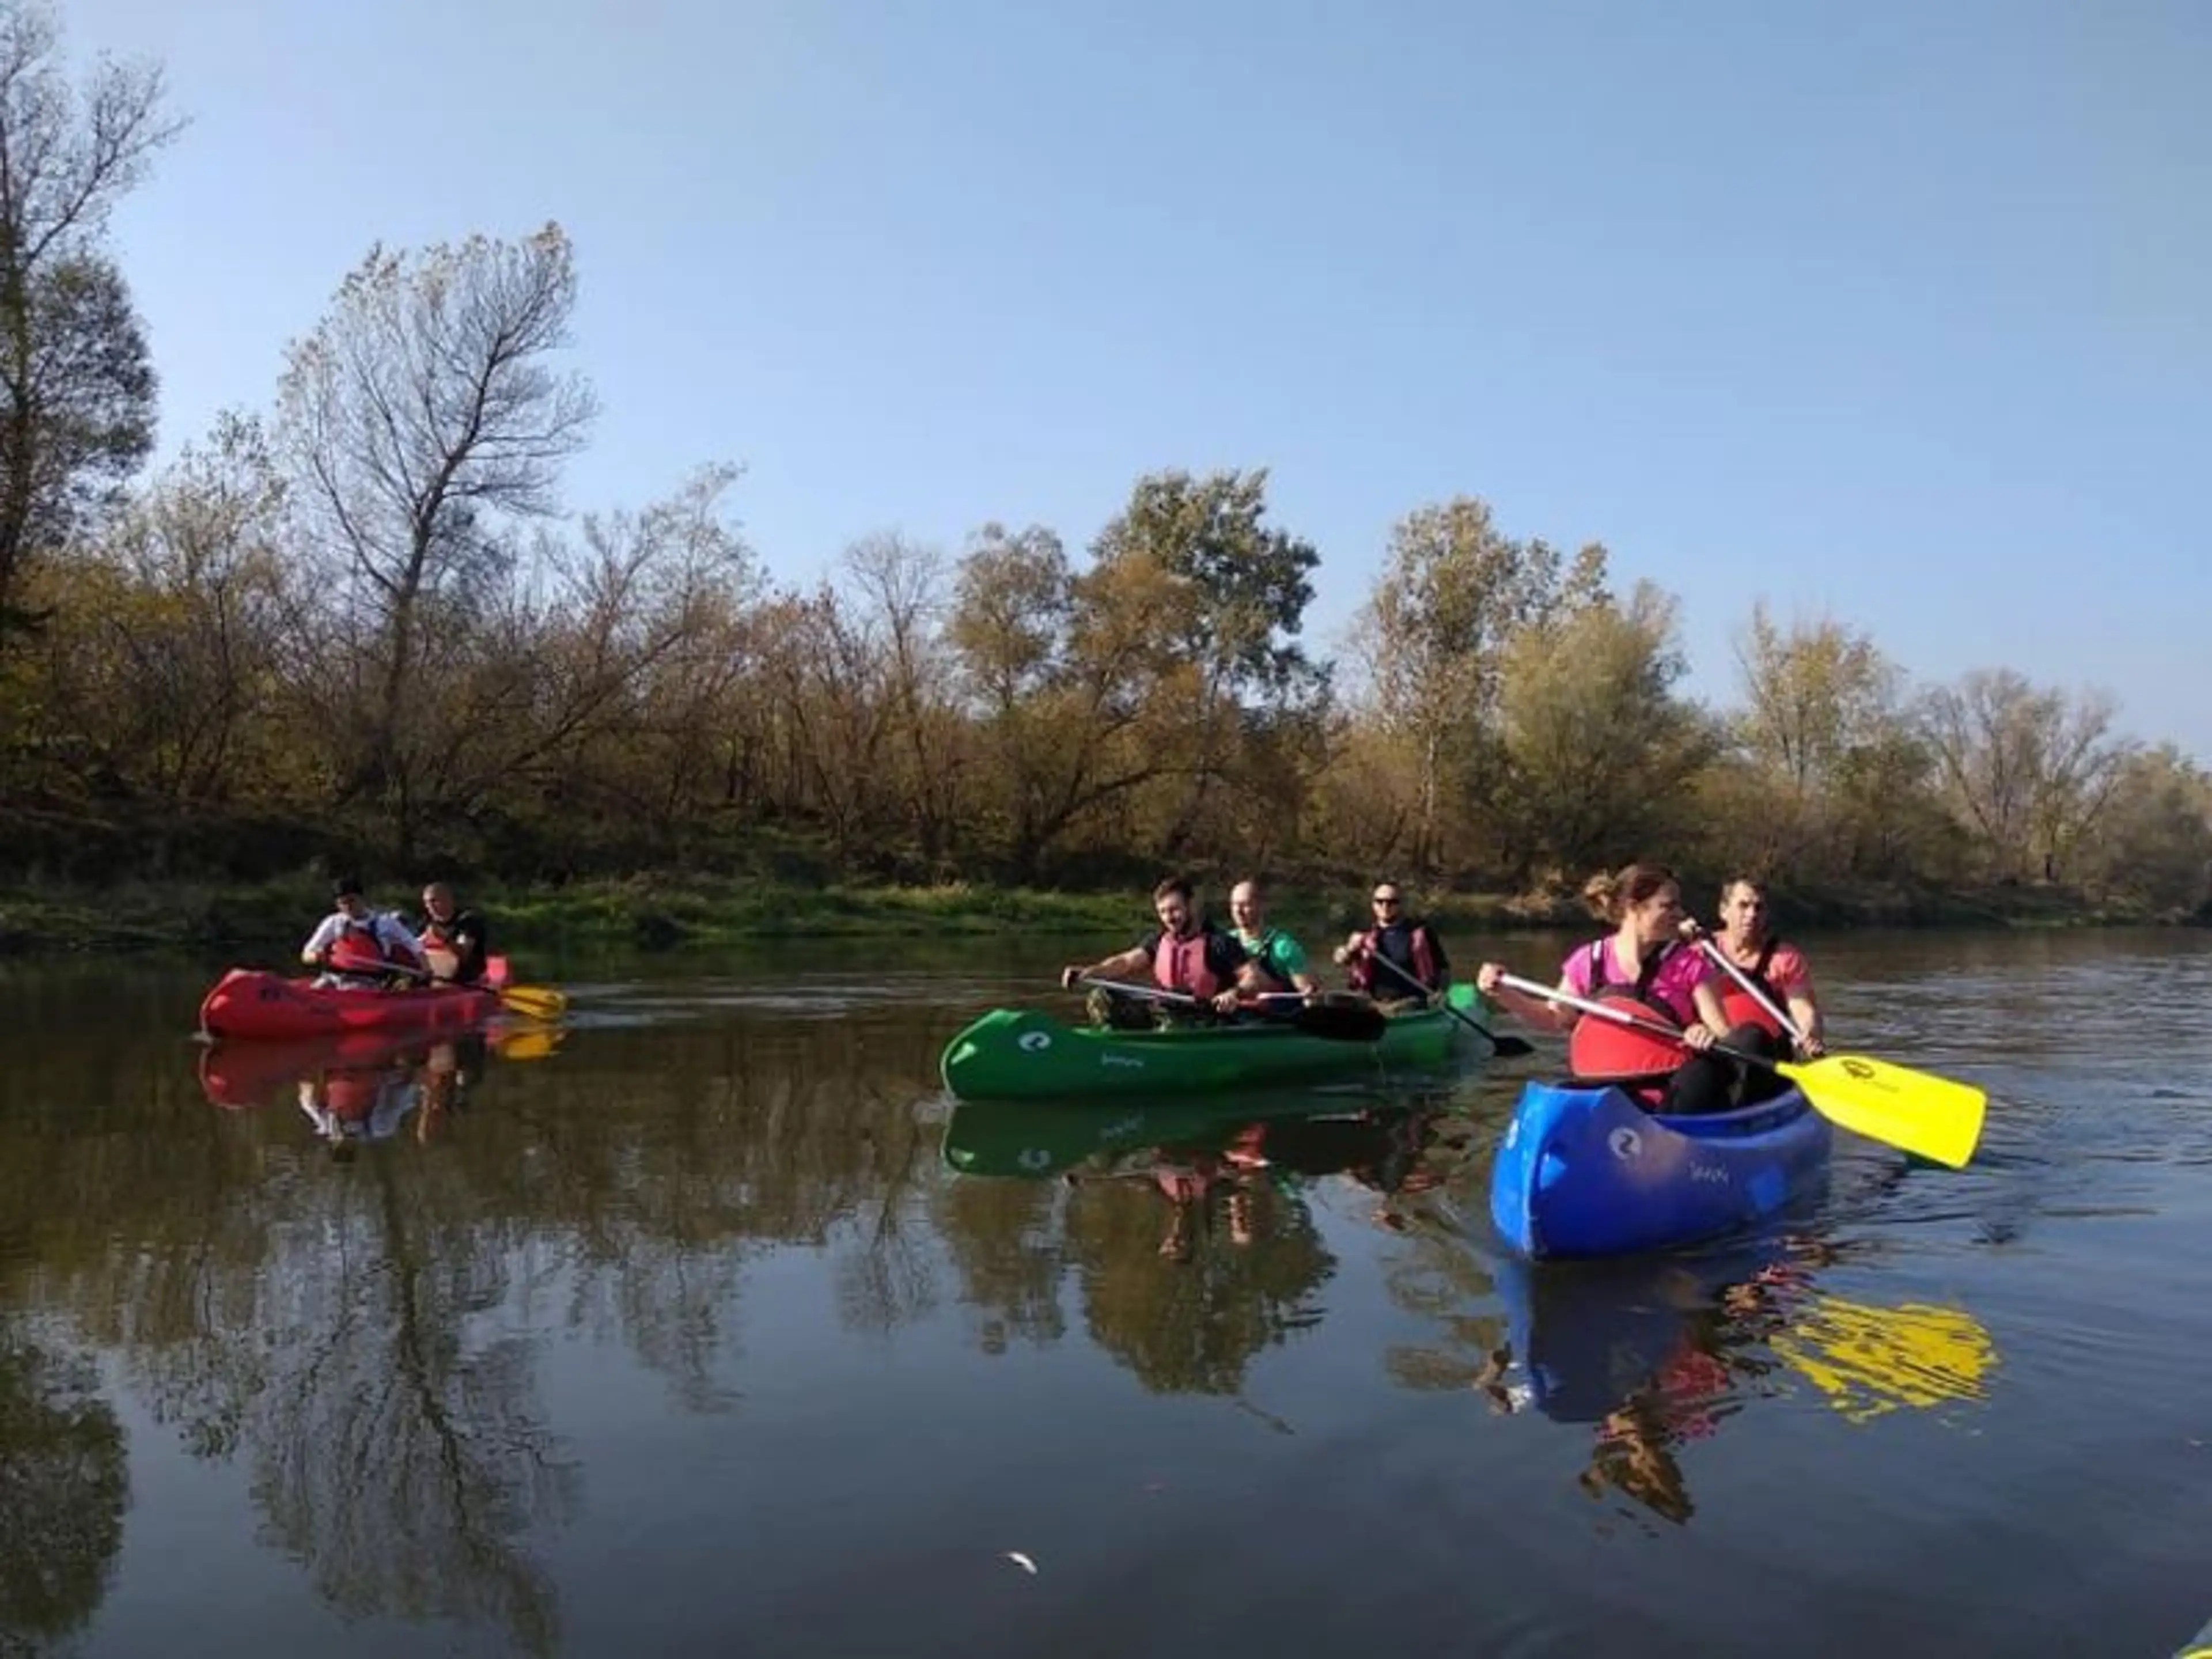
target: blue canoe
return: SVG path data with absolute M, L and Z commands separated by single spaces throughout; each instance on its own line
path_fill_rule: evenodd
M 1808 1193 L 1826 1175 L 1832 1142 L 1831 1125 L 1796 1089 L 1738 1111 L 1691 1116 L 1653 1115 L 1617 1086 L 1530 1082 L 1523 1089 L 1492 1166 L 1492 1207 L 1494 1224 L 1510 1246 L 1532 1259 L 1609 1256 L 1667 1249 L 1723 1236 L 1771 1215 Z

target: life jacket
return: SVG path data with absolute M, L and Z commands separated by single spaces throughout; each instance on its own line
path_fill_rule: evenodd
M 1567 1067 L 1571 1077 L 1587 1079 L 1662 1079 L 1686 1059 L 1689 1050 L 1679 1041 L 1592 1014 L 1583 1014 L 1570 1030 Z M 1658 972 L 1679 946 L 1669 944 L 1644 961 L 1634 982 L 1610 979 L 1612 936 L 1606 936 L 1591 945 L 1589 1000 L 1621 1002 L 1676 1028 L 1683 1023 L 1678 1012 L 1650 994 Z
M 456 941 L 460 924 L 469 913 L 457 910 L 451 921 L 442 923 L 427 915 L 417 939 L 432 971 L 457 983 L 475 983 L 484 978 L 488 967 L 480 936 L 466 952 Z
M 1378 953 L 1381 929 L 1370 928 L 1357 935 L 1363 951 L 1347 966 L 1347 981 L 1355 989 L 1374 994 L 1373 981 L 1376 976 L 1370 955 Z M 1425 989 L 1436 987 L 1437 971 L 1426 924 L 1404 924 L 1411 937 L 1414 974 Z M 1415 991 L 1395 975 L 1380 975 L 1387 982 L 1381 994 L 1386 997 L 1413 996 Z
M 413 966 L 384 941 L 375 927 L 374 918 L 359 921 L 348 918 L 330 948 L 331 969 L 342 973 L 375 973 L 390 965 Z
M 1786 1035 L 1779 1023 L 1730 975 L 1723 974 L 1722 982 L 1717 988 L 1730 1025 L 1753 1024 L 1778 1037 Z M 1747 969 L 1735 963 L 1732 956 L 1729 962 L 1748 978 L 1775 1008 L 1787 1010 L 1786 999 L 1766 975 L 1772 958 L 1784 942 L 1777 937 L 1765 944 L 1755 963 Z M 1725 954 L 1725 945 L 1715 945 Z
M 1224 988 L 1224 982 L 1206 960 L 1212 931 L 1202 924 L 1190 936 L 1179 938 L 1164 930 L 1153 957 L 1152 969 L 1155 982 L 1163 989 L 1183 992 L 1203 1000 L 1216 996 Z

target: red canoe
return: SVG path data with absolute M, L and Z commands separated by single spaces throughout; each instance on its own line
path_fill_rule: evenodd
M 263 969 L 233 969 L 205 996 L 199 1012 L 199 1028 L 209 1036 L 227 1038 L 278 1038 L 331 1036 L 353 1031 L 449 1031 L 475 1026 L 499 1012 L 502 1005 L 495 986 L 506 983 L 506 959 L 494 957 L 488 964 L 488 987 L 430 986 L 391 990 L 316 987 L 310 979 L 289 977 Z

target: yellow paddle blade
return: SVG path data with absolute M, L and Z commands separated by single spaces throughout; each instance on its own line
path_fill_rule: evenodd
M 558 1020 L 565 1012 L 568 1000 L 564 994 L 550 988 L 530 986 L 513 986 L 501 988 L 497 994 L 506 1007 L 527 1018 L 546 1021 Z
M 1770 1340 L 1775 1352 L 1828 1395 L 1835 1408 L 1851 1422 L 1863 1422 L 1899 1407 L 1920 1408 L 1986 1398 L 1985 1376 L 1999 1362 L 1998 1350 L 1986 1328 L 1970 1314 L 1958 1308 L 1911 1303 L 1887 1310 L 1824 1295 L 1817 1295 L 1790 1329 Z
M 1887 1062 L 1857 1055 L 1828 1055 L 1810 1063 L 1779 1063 L 1775 1069 L 1798 1084 L 1815 1109 L 1842 1127 L 1952 1169 L 1961 1168 L 1971 1159 L 1980 1134 L 1986 1106 L 1986 1093 L 1973 1086 Z

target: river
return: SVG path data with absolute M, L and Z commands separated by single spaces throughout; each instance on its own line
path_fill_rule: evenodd
M 956 1174 L 935 1057 L 967 1018 L 999 1002 L 1060 1007 L 1050 942 L 835 946 L 804 972 L 758 955 L 565 964 L 566 1030 L 299 1064 L 194 1040 L 203 964 L 10 963 L 0 975 L 0 1652 L 727 1654 L 1583 1653 L 1623 1640 L 1635 1654 L 2172 1654 L 2212 1613 L 2212 1395 L 2196 1370 L 2212 1344 L 2212 939 L 2194 932 L 1842 935 L 1811 939 L 1837 1046 L 1979 1083 L 1993 1099 L 1978 1158 L 1950 1173 L 1846 1136 L 1819 1208 L 1752 1249 L 1541 1278 L 1533 1331 L 1510 1328 L 1485 1202 L 1490 1152 L 1518 1085 L 1558 1053 L 1240 1104 L 1243 1117 L 1152 1121 L 1174 1143 Z M 1547 975 L 1560 941 L 1454 939 Z M 1266 1161 L 1233 1156 L 1249 1118 L 1267 1118 Z

